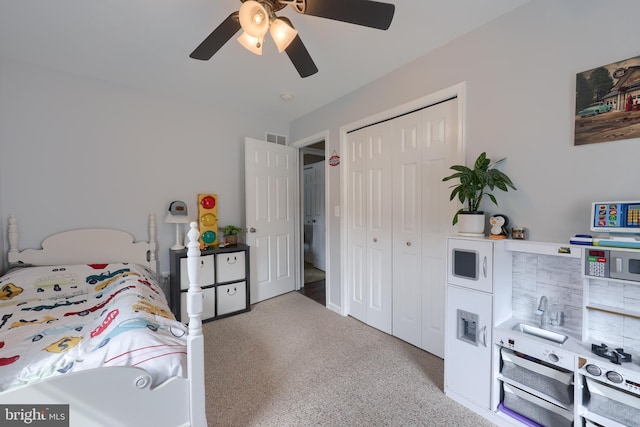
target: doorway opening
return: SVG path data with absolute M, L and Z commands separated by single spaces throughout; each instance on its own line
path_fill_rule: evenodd
M 321 304 L 326 306 L 326 247 L 325 190 L 325 139 L 301 148 L 302 182 L 303 203 L 301 205 L 301 214 L 303 229 L 302 259 L 304 260 L 304 266 L 303 283 L 299 292 Z

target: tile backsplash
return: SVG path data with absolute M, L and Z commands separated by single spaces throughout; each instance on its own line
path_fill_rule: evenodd
M 589 310 L 589 318 L 588 333 L 592 340 L 601 342 L 613 347 L 622 347 L 627 351 L 640 352 L 640 319 L 635 317 L 618 315 L 601 311 Z M 594 304 L 603 308 L 611 307 L 635 313 L 640 313 L 640 284 L 625 283 L 603 280 L 589 279 L 589 304 Z
M 512 257 L 513 277 L 512 312 L 513 316 L 536 325 L 540 325 L 540 314 L 537 310 L 540 299 L 543 295 L 547 297 L 550 317 L 555 311 L 563 314 L 558 328 L 577 338 L 581 338 L 582 330 L 584 299 L 584 286 L 588 286 L 588 304 L 592 304 L 605 308 L 609 307 L 640 314 L 640 284 L 626 283 L 597 279 L 582 280 L 582 259 L 520 252 L 513 252 Z M 589 309 L 587 331 L 589 341 L 601 342 L 614 347 L 623 347 L 626 351 L 640 352 L 640 319 L 632 316 L 626 316 Z
M 581 276 L 581 260 L 577 258 L 570 258 L 530 253 L 514 252 L 512 260 L 513 266 L 513 289 L 512 308 L 513 316 L 538 325 L 540 324 L 540 315 L 537 310 L 541 296 L 547 296 L 549 315 L 553 318 L 558 312 L 559 328 L 576 337 L 580 337 L 582 330 L 583 294 L 583 282 Z

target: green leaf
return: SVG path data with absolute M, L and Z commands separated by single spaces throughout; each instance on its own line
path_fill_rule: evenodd
M 463 209 L 459 209 L 455 214 L 453 218 L 452 225 L 456 225 L 456 224 L 458 221 L 458 214 L 463 211 Z
M 476 160 L 474 165 L 474 169 L 477 170 L 486 169 L 486 164 L 485 166 L 486 160 L 486 152 L 482 152 Z

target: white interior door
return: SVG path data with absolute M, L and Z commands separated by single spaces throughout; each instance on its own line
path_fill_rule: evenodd
M 458 98 L 425 109 L 423 113 L 423 134 L 425 139 L 422 160 L 422 255 L 423 280 L 422 295 L 422 348 L 442 358 L 444 354 L 446 274 L 447 237 L 455 232 L 451 222 L 458 205 L 449 201 L 449 182 L 442 182 L 442 178 L 450 172 L 448 168 L 453 164 L 464 164 L 464 154 L 462 140 L 459 136 L 458 109 Z
M 304 256 L 305 262 L 311 263 L 316 268 L 325 272 L 326 268 L 325 201 L 325 161 L 322 161 L 305 165 L 303 171 L 304 187 L 303 191 L 304 195 Z
M 360 129 L 348 135 L 346 143 L 346 148 L 349 153 L 347 159 L 348 196 L 346 200 L 347 206 L 346 210 L 348 214 L 346 235 L 347 243 L 345 268 L 347 272 L 346 285 L 348 289 L 348 314 L 366 323 L 367 319 L 367 300 L 368 296 L 366 271 L 367 267 L 366 255 L 367 251 L 367 222 L 366 215 L 367 211 L 366 200 L 367 189 L 366 184 L 367 169 L 366 154 L 366 147 L 367 133 L 366 129 Z
M 367 128 L 366 152 L 367 158 L 367 256 L 368 304 L 367 323 L 387 333 L 392 333 L 392 253 L 391 249 L 392 241 L 392 207 L 390 203 L 392 183 L 391 170 L 392 137 L 391 128 L 387 122 Z
M 245 178 L 247 237 L 247 244 L 251 246 L 251 304 L 294 290 L 296 273 L 296 249 L 295 228 L 297 207 L 298 151 L 292 147 L 275 144 L 250 138 L 245 138 Z
M 390 155 L 392 151 L 391 136 L 391 127 L 384 122 L 352 133 L 348 138 L 347 145 L 349 152 L 349 184 L 347 204 L 348 217 L 347 244 L 347 265 L 349 293 L 349 314 L 376 328 L 388 333 L 392 331 L 391 240 L 391 170 Z
M 422 181 L 420 177 L 422 172 L 423 134 L 422 118 L 424 112 L 418 111 L 393 120 L 394 143 L 393 175 L 394 179 L 393 200 L 393 335 L 418 347 L 422 347 L 422 288 L 425 284 L 423 279 L 422 252 L 422 219 L 421 215 L 422 203 Z
M 311 222 L 313 233 L 312 249 L 313 257 L 313 266 L 324 271 L 326 270 L 326 254 L 325 198 L 325 170 L 326 162 L 322 161 L 313 164 L 313 188 L 312 197 L 313 197 Z
M 304 218 L 303 222 L 304 248 L 304 261 L 313 264 L 314 262 L 313 245 L 314 241 L 313 218 L 313 204 L 315 199 L 314 194 L 314 187 L 313 183 L 314 175 L 314 170 L 313 165 L 304 166 L 303 173 L 303 188 L 304 198 L 303 203 Z

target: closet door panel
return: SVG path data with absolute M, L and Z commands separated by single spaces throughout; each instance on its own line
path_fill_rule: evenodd
M 367 324 L 391 334 L 392 324 L 392 273 L 391 242 L 392 231 L 391 216 L 392 212 L 391 199 L 391 183 L 392 135 L 390 123 L 382 123 L 367 128 L 367 168 L 368 174 L 367 229 L 367 252 L 369 304 L 367 315 Z
M 393 335 L 419 347 L 421 346 L 422 303 L 421 298 L 422 275 L 421 256 L 421 230 L 422 226 L 421 207 L 422 191 L 420 178 L 422 150 L 420 138 L 422 130 L 421 113 L 417 112 L 393 120 L 394 147 L 393 170 L 394 183 L 393 196 Z
M 366 323 L 368 306 L 367 273 L 367 224 L 366 211 L 367 195 L 366 130 L 362 129 L 349 135 L 347 142 L 349 155 L 348 160 L 348 191 L 349 195 L 347 199 L 348 220 L 347 241 L 347 283 L 349 287 L 349 313 L 354 317 Z
M 444 357 L 444 338 L 446 275 L 446 236 L 456 233 L 451 223 L 454 214 L 458 207 L 449 200 L 450 191 L 448 182 L 442 182 L 442 177 L 450 173 L 449 166 L 453 164 L 464 164 L 464 155 L 461 140 L 458 136 L 458 100 L 454 99 L 423 110 L 424 145 L 422 179 L 423 194 L 422 205 L 422 235 L 423 247 L 421 264 L 423 269 L 422 304 L 423 308 L 422 335 L 422 348 L 440 357 Z

